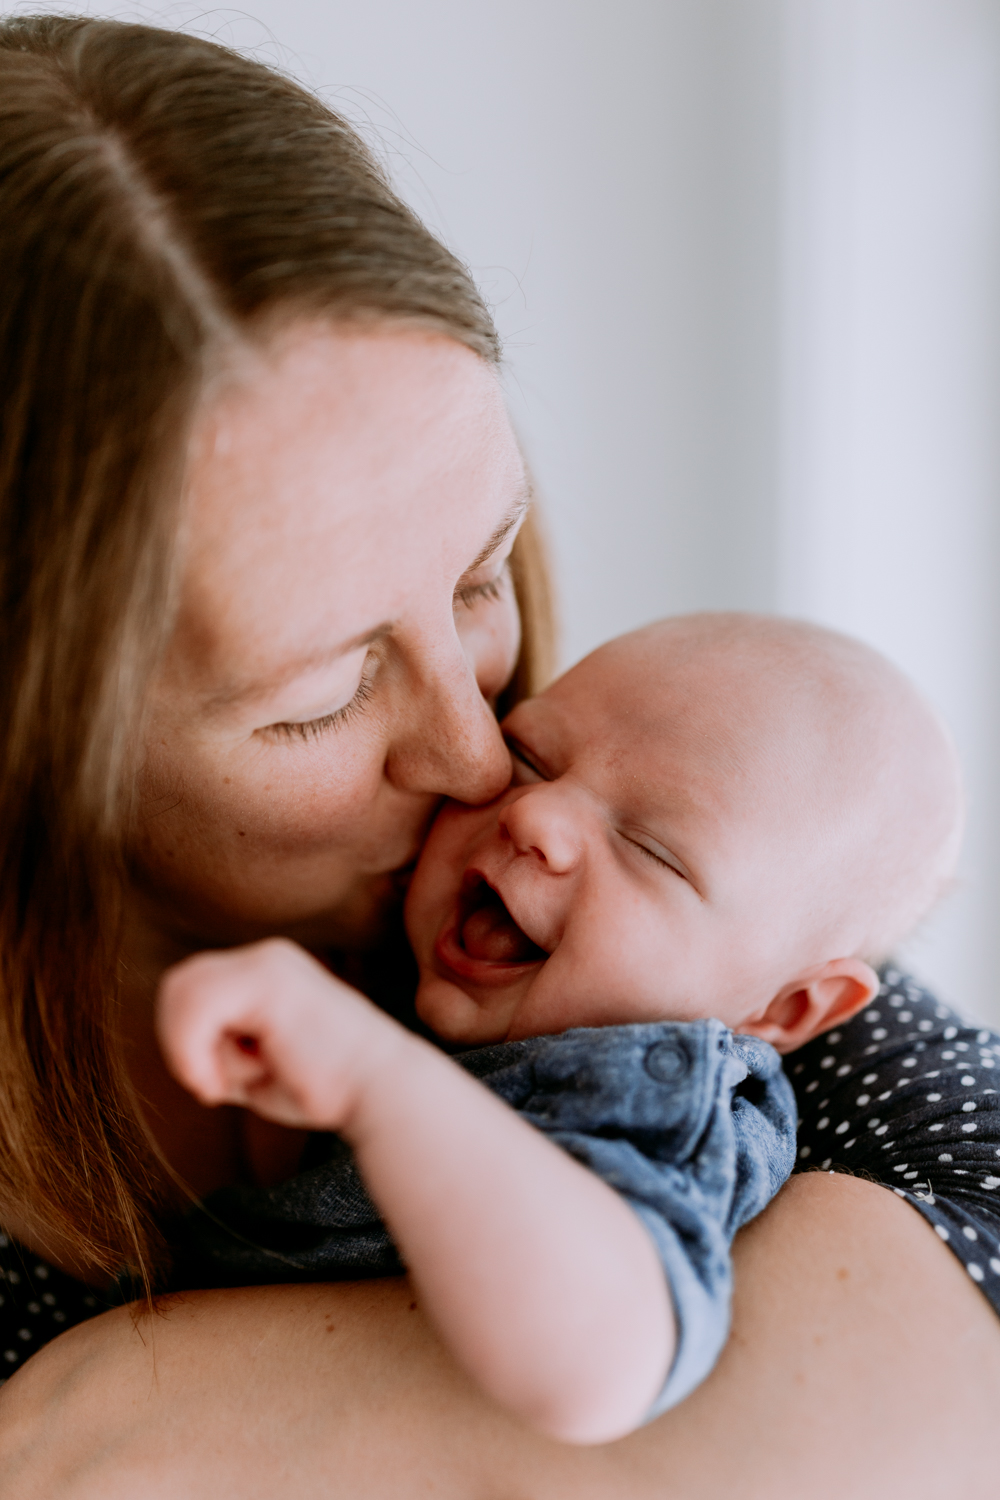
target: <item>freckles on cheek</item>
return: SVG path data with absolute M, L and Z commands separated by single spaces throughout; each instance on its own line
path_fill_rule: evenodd
M 319 761 L 309 745 L 284 747 L 245 742 L 236 748 L 204 743 L 170 744 L 163 738 L 150 745 L 139 779 L 141 814 L 148 836 L 158 843 L 191 838 L 239 841 L 245 846 L 266 846 L 273 850 L 313 848 L 352 833 L 363 835 L 371 816 L 380 777 L 363 774 L 368 768 L 331 766 L 328 758 Z
M 272 764 L 259 769 L 252 777 L 233 777 L 230 784 L 221 788 L 216 801 L 217 815 L 247 831 L 252 839 L 276 849 L 306 849 L 329 845 L 331 841 L 362 845 L 375 838 L 377 830 L 376 806 L 379 783 L 377 778 L 359 778 L 352 783 L 321 772 L 314 765 L 301 770 Z

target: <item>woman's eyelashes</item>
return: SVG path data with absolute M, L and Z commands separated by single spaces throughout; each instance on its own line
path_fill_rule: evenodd
M 365 705 L 372 695 L 372 680 L 376 670 L 369 657 L 366 662 L 356 688 L 347 702 L 324 714 L 308 719 L 279 721 L 266 726 L 262 732 L 274 738 L 306 741 L 317 738 L 329 730 L 340 728 L 363 711 Z M 454 596 L 456 606 L 473 609 L 483 601 L 499 601 L 505 599 L 510 581 L 508 558 L 493 578 L 482 583 L 460 587 Z
M 479 584 L 462 586 L 456 589 L 454 597 L 455 603 L 469 609 L 484 601 L 498 601 L 504 598 L 509 580 L 509 561 L 505 561 L 501 569 L 492 579 Z
M 346 703 L 327 713 L 312 719 L 299 721 L 293 720 L 278 722 L 267 726 L 266 733 L 281 739 L 290 740 L 298 739 L 304 741 L 317 738 L 328 730 L 342 727 L 362 712 L 367 701 L 372 697 L 375 671 L 367 662 L 353 694 Z

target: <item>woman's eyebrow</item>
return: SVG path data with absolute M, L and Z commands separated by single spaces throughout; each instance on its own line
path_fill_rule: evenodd
M 519 525 L 527 510 L 530 502 L 530 497 L 526 485 L 524 490 L 508 511 L 494 531 L 483 548 L 466 570 L 465 576 L 476 571 L 480 567 L 495 553 L 510 533 Z
M 266 677 L 231 685 L 205 698 L 205 707 L 211 710 L 266 696 L 309 670 L 323 666 L 375 642 L 391 632 L 397 622 L 388 620 L 334 647 L 313 652 L 285 663 L 280 670 Z

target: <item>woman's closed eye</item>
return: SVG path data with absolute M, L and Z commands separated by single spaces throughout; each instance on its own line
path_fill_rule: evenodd
M 340 728 L 362 712 L 373 691 L 373 684 L 378 664 L 377 658 L 369 652 L 366 656 L 359 675 L 354 678 L 349 687 L 336 696 L 347 700 L 338 702 L 321 714 L 300 718 L 291 718 L 267 725 L 264 732 L 268 735 L 280 739 L 305 741 L 319 737 L 328 730 Z
M 498 573 L 492 579 L 476 584 L 468 584 L 457 588 L 454 597 L 456 608 L 460 605 L 469 610 L 484 602 L 496 602 L 505 598 L 510 584 L 509 562 L 505 561 Z
M 329 730 L 341 728 L 363 711 L 372 694 L 372 683 L 378 664 L 377 657 L 367 652 L 360 667 L 352 673 L 350 683 L 343 692 L 335 693 L 332 705 L 319 713 L 312 712 L 292 715 L 273 722 L 258 731 L 273 739 L 306 741 L 317 738 Z M 509 560 L 505 560 L 497 573 L 490 579 L 460 587 L 455 592 L 455 606 L 474 611 L 478 605 L 506 600 L 511 586 Z

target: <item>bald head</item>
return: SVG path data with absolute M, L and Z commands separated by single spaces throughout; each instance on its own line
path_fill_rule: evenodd
M 811 625 L 753 615 L 707 614 L 670 619 L 610 642 L 592 653 L 536 697 L 519 702 L 503 723 L 512 758 L 512 781 L 502 797 L 483 807 L 446 806 L 428 837 L 407 901 L 407 927 L 422 970 L 417 1009 L 425 1022 L 455 1041 L 476 1042 L 626 1022 L 716 1018 L 735 1031 L 759 1036 L 785 1053 L 856 1014 L 880 988 L 873 965 L 926 911 L 952 874 L 961 826 L 961 796 L 954 749 L 933 712 L 902 674 L 866 645 Z
M 599 648 L 609 681 L 642 680 L 645 710 L 662 738 L 683 737 L 700 763 L 705 781 L 729 790 L 732 807 L 769 829 L 770 845 L 797 863 L 799 885 L 810 904 L 810 918 L 824 942 L 875 960 L 885 956 L 934 904 L 953 874 L 962 828 L 962 795 L 957 759 L 946 729 L 907 677 L 877 652 L 858 641 L 812 624 L 751 614 L 717 613 L 670 618 Z

